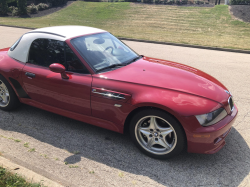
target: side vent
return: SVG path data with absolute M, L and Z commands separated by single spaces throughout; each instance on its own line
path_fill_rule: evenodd
M 131 95 L 124 93 L 116 92 L 118 91 L 107 90 L 103 88 L 92 88 L 91 95 L 97 97 L 102 97 L 108 99 L 118 100 L 122 102 L 127 102 L 131 97 Z

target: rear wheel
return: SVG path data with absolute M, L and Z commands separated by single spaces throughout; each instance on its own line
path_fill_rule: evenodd
M 172 157 L 180 153 L 184 149 L 186 142 L 185 134 L 183 130 L 178 121 L 170 115 L 164 111 L 153 109 L 145 110 L 141 111 L 134 116 L 131 123 L 130 130 L 130 134 L 134 142 L 139 149 L 146 154 L 151 157 L 160 159 L 164 159 Z
M 20 103 L 13 89 L 6 79 L 1 75 L 0 76 L 0 109 L 8 111 L 14 109 L 19 106 Z

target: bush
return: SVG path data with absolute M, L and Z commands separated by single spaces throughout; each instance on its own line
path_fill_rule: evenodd
M 230 0 L 230 4 L 233 5 L 243 5 L 250 4 L 250 0 Z
M 182 4 L 182 0 L 176 0 L 176 4 L 181 5 Z
M 28 6 L 27 7 L 27 11 L 31 14 L 36 14 L 38 11 L 38 7 L 36 5 L 32 4 Z
M 169 2 L 168 0 L 166 4 L 174 4 L 175 2 L 175 0 L 169 0 Z
M 195 3 L 196 4 L 200 5 L 198 4 L 204 4 L 204 1 L 196 0 Z
M 47 3 L 49 3 L 53 6 L 57 6 L 66 4 L 68 0 L 48 0 Z
M 7 0 L 0 0 L 0 14 L 4 15 L 7 14 L 8 10 Z
M 18 16 L 19 15 L 19 11 L 17 7 L 14 7 L 12 11 L 12 16 Z
M 15 8 L 18 8 L 14 6 L 10 6 L 8 9 L 8 12 L 12 13 Z
M 18 0 L 17 5 L 19 10 L 19 14 L 27 14 L 27 0 Z
M 39 11 L 48 9 L 49 7 L 49 5 L 44 3 L 41 3 L 37 5 L 37 7 Z

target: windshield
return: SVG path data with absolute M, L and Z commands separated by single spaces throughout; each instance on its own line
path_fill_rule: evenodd
M 138 55 L 110 33 L 99 33 L 101 34 L 97 34 L 85 36 L 77 38 L 71 40 L 72 45 L 76 48 L 81 55 L 95 70 L 96 71 L 105 69 L 109 67 L 115 67 L 115 65 L 120 66 L 126 65 L 127 63 L 140 56 Z

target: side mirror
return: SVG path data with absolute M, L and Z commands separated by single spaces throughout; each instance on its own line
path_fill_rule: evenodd
M 60 73 L 62 78 L 65 79 L 69 79 L 69 78 L 65 72 L 66 69 L 65 68 L 62 64 L 54 63 L 50 65 L 49 68 L 52 72 L 59 73 Z

